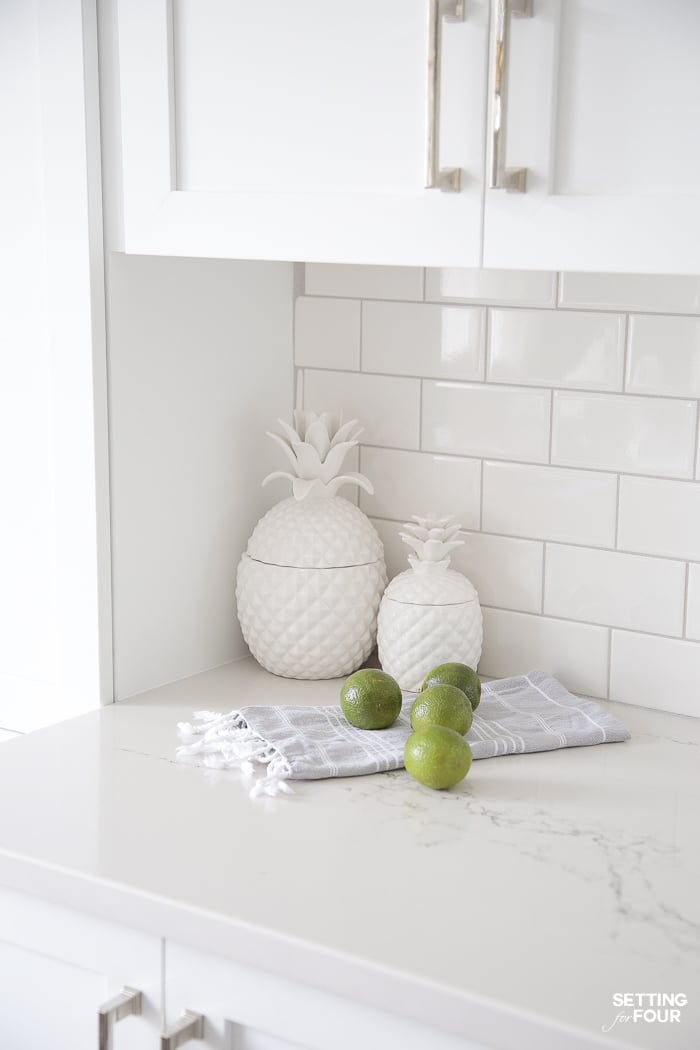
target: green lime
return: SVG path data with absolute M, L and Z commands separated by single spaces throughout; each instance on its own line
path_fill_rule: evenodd
M 421 687 L 422 691 L 439 684 L 447 684 L 455 686 L 463 691 L 469 700 L 474 711 L 479 705 L 481 693 L 481 682 L 475 671 L 466 664 L 455 662 L 447 662 L 432 669 L 425 677 Z
M 461 735 L 466 734 L 471 726 L 473 715 L 471 704 L 462 689 L 448 684 L 433 685 L 419 693 L 411 707 L 410 718 L 412 730 L 416 730 L 431 725 L 442 725 L 454 730 Z
M 432 725 L 418 730 L 411 735 L 406 743 L 404 753 L 404 765 L 411 776 L 425 786 L 436 789 L 444 789 L 457 785 L 467 774 L 471 766 L 472 758 L 471 748 L 463 736 L 446 726 Z
M 344 714 L 349 723 L 357 728 L 369 730 L 387 728 L 395 722 L 401 710 L 402 702 L 402 693 L 397 681 L 384 671 L 377 669 L 370 668 L 359 670 L 348 677 L 341 688 L 340 703 Z

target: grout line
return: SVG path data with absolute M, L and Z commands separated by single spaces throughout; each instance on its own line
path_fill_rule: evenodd
M 676 484 L 696 486 L 698 482 L 692 477 L 682 477 L 644 473 L 634 473 L 627 471 L 616 471 L 612 468 L 596 467 L 588 467 L 577 464 L 556 463 L 500 457 L 492 452 L 449 451 L 442 449 L 427 448 L 417 449 L 413 446 L 378 445 L 371 442 L 366 442 L 367 446 L 383 450 L 415 452 L 419 451 L 444 458 L 477 460 L 482 458 L 487 461 L 519 467 L 530 467 L 555 471 L 562 470 L 598 475 L 628 477 L 634 479 L 652 480 Z
M 424 384 L 421 378 L 419 388 L 419 395 L 418 418 L 419 427 L 418 442 L 418 450 L 422 452 L 423 434 L 423 392 Z
M 364 331 L 364 299 L 359 299 L 360 320 L 359 343 L 359 371 L 363 373 L 363 347 L 364 337 L 363 339 Z
M 546 574 L 546 563 L 548 543 L 544 541 L 543 545 L 542 568 L 541 595 L 540 609 L 541 615 L 545 614 L 544 604 L 545 600 Z
M 700 443 L 700 422 L 697 417 L 698 417 L 700 408 L 700 400 L 696 408 L 695 446 L 693 460 L 694 467 L 696 472 L 696 477 L 700 478 L 700 455 L 698 447 Z
M 613 629 L 610 627 L 608 636 L 607 673 L 607 689 L 606 698 L 610 700 L 612 689 L 612 653 L 613 633 Z
M 688 601 L 689 597 L 689 585 L 690 563 L 686 562 L 685 574 L 684 597 L 683 613 L 682 632 L 684 638 L 687 638 Z
M 480 489 L 479 512 L 479 532 L 483 534 L 483 519 L 484 497 L 484 460 L 483 457 L 480 461 Z
M 586 621 L 558 615 L 547 614 L 543 616 L 537 613 L 526 612 L 521 609 L 514 609 L 488 603 L 480 602 L 482 608 L 497 611 L 503 611 L 510 614 L 528 616 L 541 620 L 546 620 L 558 623 L 574 624 L 586 627 L 599 628 L 610 632 L 619 631 L 629 634 L 667 640 L 676 642 L 681 641 L 692 647 L 696 647 L 700 651 L 700 642 L 696 642 L 691 639 L 685 639 L 678 635 L 671 635 L 638 628 L 620 626 L 615 624 Z
M 619 530 L 620 508 L 621 475 L 618 473 L 616 477 L 615 517 L 614 524 L 614 548 L 619 550 Z
M 554 412 L 554 390 L 550 389 L 549 414 L 549 424 L 548 447 L 548 456 L 547 461 L 551 466 L 552 460 L 553 436 Z
M 546 537 L 537 537 L 506 533 L 465 528 L 464 531 L 471 532 L 479 531 L 482 535 L 490 537 L 534 544 L 548 544 L 552 546 L 573 548 L 582 550 L 616 554 L 653 560 L 661 562 L 670 562 L 674 564 L 683 564 L 689 560 L 680 555 L 675 557 L 661 554 L 654 554 L 632 550 L 623 550 L 579 542 L 557 540 Z M 378 520 L 390 523 L 399 523 L 397 519 L 391 518 L 378 514 L 372 514 Z M 689 562 L 700 564 L 693 559 Z
M 427 303 L 435 305 L 462 306 L 466 308 L 483 307 L 495 307 L 508 310 L 544 311 L 550 313 L 555 310 L 565 313 L 579 312 L 588 315 L 595 313 L 610 315 L 640 314 L 644 316 L 675 317 L 686 317 L 696 320 L 700 319 L 700 310 L 692 311 L 648 310 L 641 306 L 630 304 L 622 304 L 615 306 L 603 306 L 579 304 L 560 304 L 542 301 L 519 301 L 482 298 L 437 297 L 433 298 L 402 298 L 366 295 L 343 295 L 336 292 L 325 294 L 303 292 L 304 296 L 309 298 L 350 300 L 361 298 L 370 301 L 393 303 L 398 305 Z
M 560 271 L 555 271 L 554 292 L 555 290 L 554 299 L 554 306 L 557 310 L 561 308 L 560 298 L 561 282 L 561 276 L 562 276 Z
M 488 378 L 491 354 L 491 337 L 492 327 L 491 308 L 485 306 L 484 311 L 483 338 L 484 354 L 484 362 L 482 374 L 482 379 L 484 383 L 488 382 Z
M 623 336 L 623 357 L 622 380 L 622 385 L 621 389 L 623 393 L 628 394 L 628 375 L 629 353 L 630 327 L 630 316 L 628 312 L 625 317 Z
M 680 395 L 637 393 L 627 393 L 623 391 L 591 387 L 573 387 L 559 386 L 545 382 L 529 383 L 510 379 L 506 382 L 491 382 L 477 378 L 458 378 L 446 376 L 363 370 L 354 369 L 308 366 L 309 370 L 334 375 L 338 374 L 375 376 L 392 379 L 417 379 L 467 388 L 475 387 L 480 390 L 486 387 L 497 390 L 514 391 L 555 391 L 571 395 L 592 395 L 596 397 L 639 399 L 648 401 L 693 402 L 697 404 L 699 399 Z M 697 434 L 693 440 L 697 443 Z
M 421 299 L 422 303 L 426 301 L 427 274 L 427 269 L 423 266 L 422 271 Z

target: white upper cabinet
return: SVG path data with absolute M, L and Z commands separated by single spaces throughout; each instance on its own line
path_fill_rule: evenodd
M 384 264 L 671 273 L 700 273 L 700 62 L 700 5 L 681 0 L 478 0 L 430 0 L 362 0 L 333 6 L 322 0 L 268 0 L 266 4 L 224 0 L 103 0 L 115 5 L 123 171 L 123 247 L 135 253 Z M 460 190 L 425 188 L 431 148 L 438 168 L 460 170 Z M 524 189 L 518 191 L 512 169 L 525 170 Z M 438 86 L 432 105 L 430 84 Z
M 325 0 L 269 0 L 265 4 L 227 0 L 116 0 L 122 137 L 124 248 L 133 253 L 419 265 L 478 265 L 481 249 L 483 162 L 489 0 L 467 0 L 464 17 L 453 20 L 458 0 L 363 0 L 332 6 Z M 425 187 L 430 142 L 440 167 L 461 169 L 461 189 L 457 192 Z M 436 61 L 431 59 L 430 11 L 439 6 L 446 16 L 437 19 Z M 429 78 L 433 69 L 438 75 L 438 104 L 429 105 Z M 436 112 L 440 142 L 430 135 L 432 112 Z
M 700 62 L 700 5 L 681 0 L 563 0 L 534 0 L 531 18 L 512 15 L 504 60 L 506 92 L 501 91 L 500 112 L 506 126 L 503 162 L 506 168 L 527 168 L 526 192 L 486 189 L 484 265 L 488 267 L 682 273 L 700 273 Z M 489 147 L 498 110 L 497 89 L 491 72 Z

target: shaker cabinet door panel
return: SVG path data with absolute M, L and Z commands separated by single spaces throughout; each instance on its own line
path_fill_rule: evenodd
M 700 112 L 700 64 L 697 60 L 697 44 L 700 39 L 700 5 L 674 0 L 662 6 L 652 0 L 534 0 L 531 17 L 511 16 L 506 53 L 507 91 L 500 101 L 501 119 L 505 119 L 505 166 L 527 168 L 526 192 L 488 188 L 486 195 L 484 266 L 640 272 L 700 273 Z M 492 75 L 490 133 L 492 138 L 496 87 Z
M 165 979 L 166 1025 L 174 1025 L 186 1009 L 204 1015 L 204 1040 L 200 1050 L 327 1050 L 357 1050 L 361 1047 L 381 1047 L 386 1050 L 487 1050 L 483 1045 L 414 1021 L 302 983 L 297 975 L 279 976 L 243 963 L 237 963 L 168 941 L 165 952 Z M 310 980 L 324 984 L 324 964 L 322 955 Z M 352 994 L 352 981 L 348 981 L 347 996 Z M 409 984 L 406 989 L 407 1000 L 411 993 Z
M 0 1046 L 9 1050 L 94 1050 L 98 1045 L 98 1009 L 128 985 L 142 992 L 142 1016 L 129 1016 L 114 1025 L 111 1050 L 152 1050 L 160 1024 L 160 942 L 155 938 L 20 894 L 0 889 Z
M 116 14 L 123 173 L 124 248 L 129 252 L 370 263 L 478 265 L 481 243 L 484 126 L 489 0 L 469 0 L 463 21 L 441 21 L 439 164 L 463 170 L 461 192 L 425 189 L 428 133 L 429 15 L 433 0 L 364 0 L 330 7 L 324 0 L 271 0 L 263 5 L 230 0 L 115 0 Z

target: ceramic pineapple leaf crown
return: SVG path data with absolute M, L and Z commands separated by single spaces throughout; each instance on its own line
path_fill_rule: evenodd
M 294 427 L 279 419 L 282 435 L 271 432 L 266 432 L 283 450 L 295 472 L 275 471 L 266 476 L 262 482 L 263 486 L 275 478 L 291 479 L 293 495 L 297 500 L 309 498 L 332 498 L 343 484 L 349 483 L 357 485 L 372 494 L 373 488 L 370 482 L 364 475 L 354 472 L 341 473 L 343 462 L 349 451 L 358 444 L 358 439 L 363 430 L 355 419 L 342 423 L 342 415 L 336 419 L 332 413 L 317 413 L 296 409 L 294 413 Z
M 407 557 L 411 567 L 416 571 L 430 571 L 436 569 L 448 569 L 451 552 L 456 548 L 463 545 L 464 541 L 457 538 L 461 530 L 461 524 L 455 522 L 452 516 L 437 518 L 426 518 L 413 515 L 413 522 L 405 523 L 403 527 L 406 531 L 400 533 L 400 538 L 415 552 Z

